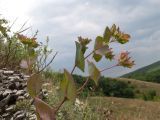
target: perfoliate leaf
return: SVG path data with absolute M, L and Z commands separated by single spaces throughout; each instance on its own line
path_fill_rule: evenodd
M 27 88 L 30 95 L 30 96 L 34 98 L 34 97 L 38 95 L 41 89 L 42 84 L 42 80 L 40 75 L 36 74 L 36 75 L 31 76 L 29 80 L 27 82 Z
M 98 85 L 98 81 L 101 75 L 100 71 L 98 69 L 93 62 L 87 61 L 88 62 L 88 66 L 89 74 L 90 78 L 94 80 L 95 84 Z
M 114 56 L 112 49 L 111 47 L 105 55 L 105 58 L 111 60 L 115 57 Z
M 36 97 L 34 99 L 34 104 L 36 108 L 36 110 L 41 120 L 56 120 L 55 110 L 43 101 L 40 99 Z
M 105 43 L 109 43 L 110 39 L 112 35 L 111 31 L 110 31 L 109 27 L 106 27 L 103 37 Z
M 78 68 L 84 72 L 85 65 L 85 61 L 83 52 L 82 51 L 82 47 L 80 43 L 76 42 L 76 54 L 75 63 Z
M 124 44 L 128 42 L 130 38 L 130 36 L 131 35 L 122 33 L 117 37 L 117 41 L 122 44 Z
M 109 49 L 108 45 L 105 43 L 104 42 L 102 37 L 101 36 L 97 36 L 94 47 L 95 53 L 101 55 L 102 56 L 106 54 L 106 53 Z
M 103 56 L 95 53 L 94 52 L 93 57 L 96 62 L 99 62 L 101 59 L 102 57 Z
M 113 24 L 110 30 L 110 31 L 112 34 L 113 35 L 115 33 L 116 29 L 116 25 L 114 24 Z
M 68 100 L 75 101 L 76 95 L 76 88 L 73 77 L 72 76 L 65 68 L 64 70 L 64 80 L 61 81 L 60 88 L 62 92 L 62 94 L 63 94 L 65 98 L 66 96 Z
M 81 36 L 77 38 L 79 39 L 78 40 L 82 47 L 82 53 L 84 54 L 88 48 L 87 46 L 91 41 L 91 40 L 87 38 L 82 38 Z
M 97 36 L 95 41 L 94 50 L 100 49 L 103 45 L 103 38 L 101 36 Z

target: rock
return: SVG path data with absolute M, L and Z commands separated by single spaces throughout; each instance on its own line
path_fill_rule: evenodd
M 35 114 L 31 115 L 30 114 L 29 120 L 37 120 L 37 118 Z
M 7 96 L 7 95 L 12 93 L 13 92 L 9 89 L 6 89 L 3 93 L 3 97 Z
M 16 120 L 23 120 L 21 119 L 25 118 L 25 113 L 22 113 L 18 115 L 17 116 L 15 119 Z
M 15 107 L 15 105 L 13 105 L 9 106 L 5 111 L 7 112 L 11 112 L 14 111 Z
M 9 116 L 11 115 L 9 113 L 5 113 L 1 116 L 4 118 L 8 117 Z
M 17 93 L 17 90 L 15 89 L 11 92 L 15 94 Z
M 0 70 L 0 74 L 2 74 L 4 71 L 5 70 Z
M 9 70 L 11 71 L 4 71 L 3 74 L 6 75 L 11 75 L 15 72 L 13 71 Z
M 29 98 L 29 94 L 27 93 L 25 93 L 24 96 L 25 98 Z
M 16 88 L 16 84 L 14 83 L 10 83 L 8 86 L 9 89 L 14 90 Z
M 24 96 L 18 96 L 17 101 L 22 100 L 26 99 L 25 98 Z
M 14 94 L 13 93 L 10 97 L 9 102 L 8 100 L 8 105 L 12 105 L 15 104 L 18 96 L 17 96 Z
M 22 100 L 27 99 L 28 101 L 33 101 L 33 100 L 29 95 L 27 92 L 27 81 L 30 76 L 24 74 L 17 71 L 7 70 L 6 68 L 4 69 L 0 69 L 0 120 L 30 120 L 31 117 L 31 120 L 36 120 L 35 109 L 33 102 L 31 103 L 32 105 L 30 106 L 32 106 L 29 112 L 26 112 L 26 110 L 22 108 L 22 110 L 16 109 L 16 102 Z M 44 91 L 41 93 L 47 94 L 46 90 L 42 90 Z
M 16 93 L 17 96 L 24 95 L 25 91 L 23 90 L 18 90 Z
M 1 69 L 6 71 L 7 69 L 8 68 L 3 68 Z
M 21 85 L 20 84 L 19 82 L 15 82 L 16 89 L 19 89 Z
M 13 116 L 15 119 L 19 114 L 23 113 L 23 110 L 19 111 L 17 111 Z

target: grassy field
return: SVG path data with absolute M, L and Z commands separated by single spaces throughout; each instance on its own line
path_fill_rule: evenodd
M 160 103 L 158 102 L 145 101 L 141 100 L 133 99 L 120 98 L 110 97 L 92 97 L 88 99 L 90 106 L 92 106 L 93 109 L 96 109 L 95 114 L 100 114 L 105 117 L 102 118 L 100 119 L 107 120 L 107 116 L 109 120 L 160 120 Z M 106 114 L 106 117 L 103 115 L 104 114 Z
M 67 102 L 66 102 L 60 110 L 60 111 L 57 117 L 57 120 L 160 120 L 160 102 L 147 101 L 136 99 L 117 98 L 115 97 L 89 97 L 85 100 L 79 100 L 83 102 L 83 103 L 77 106 L 72 105 Z M 115 80 L 126 82 L 134 86 L 135 90 L 139 90 L 139 92 L 144 93 L 149 90 L 155 90 L 157 95 L 160 96 L 160 84 L 148 82 L 141 81 L 132 79 L 120 78 L 116 78 Z M 50 80 L 51 83 L 46 88 L 50 91 L 48 97 L 47 102 L 53 106 L 54 106 L 61 101 L 57 98 L 58 94 L 56 94 L 56 85 L 55 87 L 51 81 Z

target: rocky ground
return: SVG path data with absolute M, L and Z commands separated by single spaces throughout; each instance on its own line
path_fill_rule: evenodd
M 23 74 L 18 71 L 14 71 L 5 69 L 0 69 L 0 120 L 36 120 L 35 110 L 34 106 L 30 104 L 33 102 L 33 101 L 27 92 L 27 81 L 29 77 L 29 76 Z

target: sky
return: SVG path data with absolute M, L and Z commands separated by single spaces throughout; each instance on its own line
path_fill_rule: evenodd
M 62 70 L 65 68 L 71 70 L 74 64 L 75 52 L 75 42 L 78 36 L 87 37 L 93 40 L 90 47 L 92 51 L 94 42 L 96 35 L 102 35 L 106 26 L 111 26 L 113 23 L 120 27 L 122 31 L 130 34 L 131 38 L 130 42 L 125 45 L 120 46 L 119 44 L 112 45 L 116 53 L 120 52 L 122 50 L 126 50 L 130 52 L 130 56 L 135 60 L 135 66 L 131 69 L 123 68 L 119 67 L 105 72 L 102 75 L 115 77 L 137 69 L 155 62 L 160 60 L 160 20 L 160 0 L 24 0 L 26 1 L 18 0 L 0 0 L 0 14 L 11 22 L 12 24 L 15 19 L 17 19 L 15 24 L 12 29 L 17 31 L 23 23 L 27 21 L 27 25 L 32 27 L 30 34 L 32 34 L 37 30 L 39 31 L 38 36 L 38 41 L 45 41 L 47 35 L 50 38 L 49 47 L 53 49 L 53 51 L 58 51 L 58 55 L 52 65 L 53 70 Z M 99 68 L 105 68 L 110 66 L 116 62 L 110 62 L 103 59 L 98 65 Z M 77 68 L 75 72 L 81 74 L 81 73 Z

